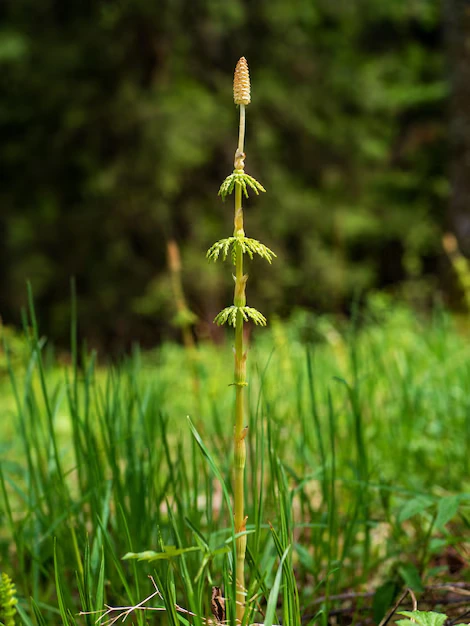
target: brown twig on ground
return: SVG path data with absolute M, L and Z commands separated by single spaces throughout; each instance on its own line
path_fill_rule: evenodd
M 166 611 L 165 607 L 152 607 L 144 606 L 147 602 L 157 596 L 162 599 L 161 594 L 152 576 L 149 577 L 155 589 L 155 592 L 134 606 L 129 606 L 113 607 L 105 604 L 106 608 L 101 610 L 84 612 L 83 610 L 78 615 L 86 615 L 102 613 L 95 622 L 97 623 L 101 623 L 101 626 L 112 626 L 121 619 L 123 623 L 127 617 L 136 610 L 160 611 Z M 195 616 L 195 614 L 175 604 L 175 608 L 178 612 L 193 616 Z M 107 616 L 111 617 L 105 622 L 100 621 Z M 116 616 L 111 614 L 118 612 Z M 202 620 L 208 622 L 203 617 Z
M 159 597 L 163 601 L 162 596 L 157 586 L 153 577 L 148 575 L 155 589 L 155 591 L 146 598 L 137 604 L 132 606 L 125 606 L 113 607 L 109 605 L 105 605 L 105 609 L 94 611 L 80 611 L 79 615 L 85 615 L 100 614 L 95 623 L 101 626 L 112 626 L 120 620 L 123 622 L 135 611 L 139 610 L 156 611 L 162 612 L 166 611 L 166 607 L 149 607 L 144 605 L 155 597 Z M 199 616 L 203 623 L 209 626 L 223 626 L 229 623 L 227 620 L 220 621 L 216 619 Z M 196 616 L 196 614 L 175 604 L 175 608 L 177 612 L 192 616 Z M 264 626 L 260 623 L 254 623 L 249 626 Z M 110 617 L 106 621 L 102 621 L 106 616 Z M 118 613 L 115 615 L 112 613 Z
M 438 587 L 441 589 L 449 591 L 458 595 L 466 596 L 470 596 L 470 590 L 462 586 L 457 586 L 454 584 L 443 584 Z
M 366 592 L 345 592 L 327 597 L 321 596 L 313 600 L 309 606 L 312 607 L 327 601 L 333 602 L 336 601 L 344 601 L 368 598 L 373 598 L 376 591 L 368 591 Z M 447 591 L 462 596 L 470 596 L 470 583 L 462 582 L 455 582 L 451 583 L 438 583 L 425 586 L 425 592 L 442 591 Z M 452 597 L 444 597 L 438 600 L 438 604 L 454 604 L 458 605 L 462 601 Z M 330 615 L 339 615 L 352 611 L 351 605 L 331 610 Z M 363 610 L 371 610 L 371 606 L 366 606 Z M 404 599 L 408 592 L 405 592 L 402 600 Z M 412 597 L 412 608 L 415 602 Z M 424 593 L 421 600 L 423 603 Z
M 322 596 L 312 601 L 310 605 L 315 605 L 320 604 L 326 601 L 349 600 L 353 600 L 357 598 L 366 598 L 375 596 L 375 591 L 370 592 L 347 592 L 326 597 L 327 596 Z
M 448 626 L 451 626 L 459 622 L 466 617 L 468 617 L 470 614 L 470 610 L 468 610 L 448 622 Z
M 416 599 L 412 591 L 407 587 L 400 595 L 398 599 L 393 606 L 384 617 L 379 624 L 379 626 L 385 626 L 390 620 L 409 592 L 412 596 L 413 604 L 413 608 L 416 603 Z

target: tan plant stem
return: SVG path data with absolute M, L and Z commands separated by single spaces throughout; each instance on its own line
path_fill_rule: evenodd
M 182 279 L 182 269 L 180 253 L 176 241 L 170 240 L 167 244 L 167 256 L 171 279 L 172 290 L 177 313 L 182 323 L 179 324 L 181 330 L 183 341 L 191 369 L 192 385 L 198 411 L 201 415 L 201 407 L 199 377 L 198 362 L 198 354 L 191 327 L 193 323 L 190 318 L 194 317 L 188 307 L 184 293 Z
M 234 437 L 234 464 L 235 468 L 234 485 L 234 516 L 235 532 L 240 533 L 246 531 L 246 518 L 244 514 L 244 475 L 246 455 L 245 437 L 246 435 L 245 416 L 246 362 L 246 354 L 244 351 L 243 316 L 238 310 L 235 328 L 235 383 L 236 402 L 235 407 L 236 413 Z M 236 538 L 236 565 L 235 570 L 237 591 L 236 596 L 236 614 L 237 622 L 242 623 L 245 609 L 245 577 L 244 573 L 246 546 L 246 535 Z M 243 273 L 243 253 L 241 246 L 237 243 L 235 263 L 235 277 L 234 306 L 241 307 L 246 306 L 245 286 L 248 277 Z M 242 200 L 242 189 L 240 184 L 235 185 L 235 203 L 234 236 L 244 235 Z M 245 106 L 240 104 L 240 127 L 238 148 L 235 157 L 235 167 L 243 170 L 243 156 L 245 121 Z
M 167 244 L 167 255 L 170 272 L 173 295 L 177 312 L 181 315 L 187 314 L 188 310 L 184 294 L 181 275 L 181 260 L 178 246 L 175 240 L 170 240 Z M 195 348 L 194 340 L 190 328 L 190 323 L 185 323 L 181 328 L 183 340 L 186 349 L 190 352 Z

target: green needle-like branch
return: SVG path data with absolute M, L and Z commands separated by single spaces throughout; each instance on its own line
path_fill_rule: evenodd
M 243 253 L 248 255 L 252 260 L 255 254 L 265 259 L 271 264 L 272 259 L 276 257 L 275 253 L 257 240 L 249 238 L 240 235 L 227 238 L 217 242 L 207 251 L 207 258 L 216 262 L 220 255 L 224 261 L 227 257 L 230 250 L 233 263 L 235 264 L 237 245 L 241 247 Z
M 219 190 L 219 194 L 224 201 L 226 197 L 232 193 L 236 185 L 240 185 L 243 191 L 244 196 L 248 199 L 248 187 L 252 189 L 258 196 L 260 192 L 266 192 L 265 188 L 255 179 L 244 172 L 243 170 L 235 169 L 223 182 Z
M 226 323 L 232 326 L 236 327 L 237 315 L 240 313 L 246 323 L 250 318 L 256 325 L 266 326 L 267 322 L 266 318 L 258 311 L 254 308 L 245 306 L 239 307 L 233 305 L 222 310 L 213 321 L 218 325 L 222 325 Z

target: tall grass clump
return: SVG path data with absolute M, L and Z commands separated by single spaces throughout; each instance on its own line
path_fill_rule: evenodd
M 248 431 L 246 412 L 247 356 L 244 340 L 244 324 L 250 320 L 261 326 L 266 325 L 266 319 L 260 312 L 246 305 L 246 287 L 248 275 L 244 273 L 244 256 L 248 255 L 252 259 L 255 253 L 270 262 L 275 255 L 272 251 L 257 240 L 246 237 L 244 227 L 244 218 L 242 202 L 243 195 L 248 199 L 248 188 L 258 194 L 265 191 L 264 187 L 244 171 L 246 155 L 244 151 L 245 129 L 245 108 L 251 101 L 250 77 L 246 59 L 242 56 L 236 66 L 233 85 L 234 101 L 240 111 L 238 143 L 234 159 L 234 170 L 222 183 L 219 193 L 224 201 L 228 195 L 234 193 L 234 230 L 232 236 L 218 241 L 209 250 L 207 254 L 208 258 L 215 261 L 221 257 L 224 261 L 228 256 L 235 268 L 233 278 L 235 282 L 233 304 L 220 312 L 214 320 L 218 325 L 229 324 L 235 328 L 234 369 L 235 405 L 234 450 L 234 465 L 233 469 L 234 481 L 234 527 L 236 535 L 236 562 L 235 567 L 236 589 L 236 619 L 241 623 L 243 619 L 245 606 L 245 585 L 246 527 L 247 517 L 245 513 L 244 478 L 246 455 L 246 439 Z
M 468 581 L 468 530 L 470 526 L 470 398 L 470 348 L 445 310 L 426 320 L 382 297 L 361 315 L 353 339 L 348 325 L 309 315 L 271 326 L 252 341 L 247 365 L 246 414 L 251 436 L 246 438 L 245 511 L 250 515 L 247 526 L 245 623 L 281 623 L 295 626 L 301 623 L 326 626 L 335 614 L 347 625 L 373 613 L 377 624 L 407 585 L 417 591 L 421 610 L 428 585 Z M 60 363 L 50 354 L 31 307 L 27 335 L 30 353 L 23 365 L 5 349 L 10 381 L 0 377 L 0 567 L 9 573 L 17 587 L 16 626 L 93 625 L 104 612 L 103 605 L 123 607 L 102 617 L 101 624 L 134 611 L 124 622 L 173 624 L 175 604 L 198 617 L 177 612 L 196 626 L 206 624 L 212 587 L 216 606 L 223 603 L 217 587 L 224 587 L 227 622 L 235 626 L 234 524 L 228 486 L 232 476 L 232 429 L 226 422 L 233 409 L 233 388 L 225 388 L 224 366 L 234 356 L 230 345 L 201 344 L 198 350 L 201 366 L 202 438 L 192 437 L 185 421 L 191 399 L 191 370 L 180 365 L 188 360 L 185 347 L 166 343 L 153 352 L 135 354 L 118 365 L 103 367 L 96 355 L 74 350 L 71 363 Z M 351 341 L 355 341 L 355 360 L 351 364 Z M 358 453 L 366 449 L 367 467 Z M 162 598 L 148 579 L 152 574 Z

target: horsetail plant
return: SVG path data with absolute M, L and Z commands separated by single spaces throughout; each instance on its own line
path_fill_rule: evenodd
M 16 607 L 18 601 L 16 597 L 16 588 L 10 577 L 4 572 L 0 575 L 0 623 L 4 626 L 15 626 L 15 616 L 17 612 Z
M 234 373 L 235 403 L 234 456 L 234 526 L 237 537 L 235 570 L 236 586 L 236 621 L 241 624 L 243 620 L 245 609 L 245 576 L 244 571 L 246 547 L 246 526 L 247 518 L 244 512 L 244 475 L 246 455 L 245 438 L 247 434 L 245 400 L 245 391 L 248 384 L 246 377 L 246 355 L 243 331 L 244 323 L 251 320 L 257 325 L 266 326 L 266 318 L 257 310 L 246 305 L 246 296 L 245 291 L 248 275 L 244 274 L 244 255 L 247 254 L 252 260 L 254 255 L 259 255 L 270 263 L 276 255 L 268 248 L 258 241 L 245 236 L 242 201 L 243 196 L 248 197 L 248 191 L 265 192 L 264 186 L 244 172 L 245 107 L 251 102 L 249 71 L 246 59 L 242 57 L 237 63 L 234 76 L 233 91 L 235 104 L 239 106 L 240 114 L 238 144 L 234 160 L 234 170 L 221 185 L 219 193 L 223 200 L 234 191 L 234 235 L 216 242 L 208 251 L 207 257 L 211 260 L 225 259 L 229 256 L 235 268 L 234 278 L 235 284 L 233 305 L 222 310 L 213 321 L 218 325 L 229 324 L 235 328 L 235 362 Z
M 168 267 L 170 272 L 172 291 L 175 305 L 176 313 L 173 319 L 173 324 L 181 329 L 184 346 L 187 354 L 191 372 L 194 395 L 199 414 L 201 412 L 200 399 L 198 356 L 192 330 L 197 320 L 197 316 L 190 310 L 187 304 L 184 292 L 182 278 L 182 267 L 180 254 L 178 244 L 174 239 L 167 242 L 167 251 Z

